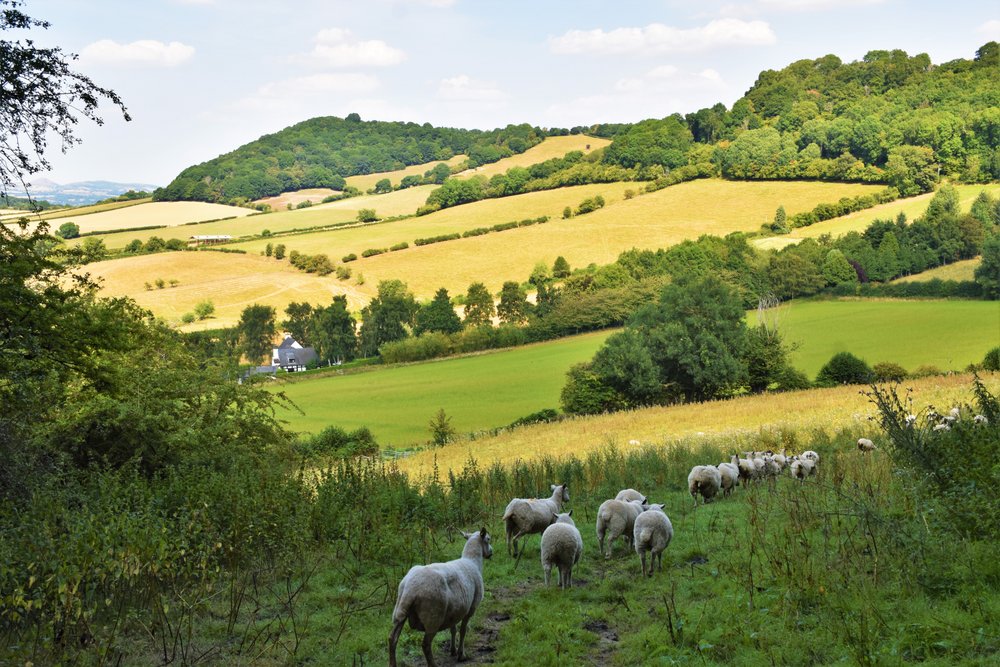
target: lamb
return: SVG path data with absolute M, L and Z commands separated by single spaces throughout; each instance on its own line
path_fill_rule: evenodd
M 721 479 L 721 486 L 724 496 L 729 496 L 734 488 L 738 483 L 740 470 L 739 467 L 739 458 L 734 454 L 730 462 L 722 462 L 716 466 L 720 473 Z
M 393 628 L 389 637 L 389 667 L 396 667 L 396 646 L 404 624 L 408 621 L 411 628 L 425 633 L 422 645 L 427 667 L 435 667 L 432 649 L 433 637 L 442 630 L 451 629 L 451 652 L 460 661 L 464 659 L 464 644 L 468 623 L 483 598 L 484 588 L 482 573 L 484 560 L 492 556 L 491 538 L 484 526 L 479 532 L 461 534 L 467 539 L 460 558 L 447 562 L 412 567 L 399 584 L 397 599 L 393 613 Z M 456 628 L 460 625 L 459 641 L 456 645 Z
M 862 453 L 866 453 L 874 450 L 877 448 L 873 441 L 867 438 L 859 438 L 857 442 L 857 447 Z
M 520 499 L 516 498 L 510 501 L 502 518 L 505 523 L 508 553 L 516 557 L 518 553 L 518 539 L 528 534 L 541 533 L 553 522 L 553 517 L 561 512 L 563 503 L 570 501 L 566 483 L 561 485 L 551 485 L 552 495 L 549 499 Z
M 664 504 L 655 504 L 650 506 L 648 510 L 639 515 L 636 520 L 633 531 L 633 538 L 634 548 L 641 560 L 642 572 L 644 576 L 652 576 L 654 563 L 658 565 L 658 569 L 662 572 L 662 553 L 669 544 L 673 535 L 673 530 L 671 522 L 663 510 Z M 646 555 L 648 551 L 651 556 L 648 574 L 646 568 Z
M 818 464 L 820 459 L 819 455 L 815 451 L 807 450 L 800 455 L 800 459 L 801 458 L 807 459 L 813 462 L 813 464 Z
M 629 502 L 635 500 L 639 500 L 645 502 L 645 496 L 636 490 L 630 488 L 628 489 L 623 489 L 616 495 L 615 500 L 626 502 Z
M 583 541 L 580 533 L 571 517 L 572 512 L 557 515 L 554 523 L 546 528 L 541 537 L 541 558 L 546 588 L 549 584 L 551 568 L 555 565 L 559 571 L 559 586 L 563 589 L 570 588 L 572 584 L 572 574 L 573 566 L 579 562 L 583 551 Z
M 816 471 L 816 463 L 811 459 L 798 456 L 793 458 L 790 468 L 791 475 L 802 483 L 808 476 L 814 475 Z
M 621 536 L 625 536 L 627 542 L 631 547 L 632 533 L 635 519 L 646 509 L 646 498 L 626 502 L 617 499 L 604 501 L 598 510 L 596 526 L 596 531 L 600 546 L 600 551 L 604 554 L 606 559 L 610 559 L 615 540 Z M 608 546 L 605 552 L 605 537 L 608 537 Z
M 703 503 L 707 503 L 711 501 L 720 489 L 722 484 L 720 471 L 714 466 L 708 465 L 702 466 L 695 466 L 689 474 L 688 478 L 689 492 L 693 499 L 695 508 L 697 508 L 697 495 L 700 494 L 703 499 Z

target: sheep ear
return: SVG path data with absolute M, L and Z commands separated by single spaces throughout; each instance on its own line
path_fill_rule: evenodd
M 487 529 L 484 527 L 482 527 L 480 533 L 480 538 L 485 540 L 485 539 L 487 535 Z
M 642 498 L 641 502 L 643 505 L 648 504 L 648 499 L 646 498 Z
M 550 490 L 553 491 L 555 491 L 557 487 L 557 485 L 553 484 L 550 485 Z
M 472 535 L 472 533 L 467 533 L 464 531 L 461 530 L 459 531 L 465 539 L 469 539 Z
M 570 510 L 567 514 L 569 515 L 567 516 L 572 516 L 573 512 L 573 510 Z

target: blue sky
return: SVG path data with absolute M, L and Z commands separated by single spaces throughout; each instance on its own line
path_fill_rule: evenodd
M 901 0 L 746 0 L 687 2 L 671 0 L 363 0 L 354 2 L 226 0 L 26 0 L 25 12 L 53 23 L 49 31 L 32 35 L 40 45 L 58 45 L 81 56 L 76 68 L 122 95 L 134 120 L 127 124 L 107 109 L 105 126 L 81 123 L 79 135 L 85 142 L 65 154 L 50 152 L 51 179 L 60 182 L 97 179 L 166 184 L 184 167 L 215 157 L 253 139 L 311 117 L 359 112 L 364 119 L 416 121 L 448 126 L 489 128 L 522 121 L 545 127 L 631 121 L 693 111 L 720 101 L 729 106 L 752 85 L 759 71 L 833 53 L 848 61 L 861 58 L 868 50 L 900 48 L 912 54 L 926 52 L 935 63 L 972 55 L 983 42 L 1000 39 L 1000 2 L 905 2 Z

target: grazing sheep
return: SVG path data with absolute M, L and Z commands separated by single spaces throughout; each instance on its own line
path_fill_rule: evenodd
M 664 504 L 655 504 L 649 506 L 648 510 L 639 515 L 636 520 L 633 531 L 634 549 L 640 557 L 643 576 L 652 576 L 654 563 L 658 565 L 658 569 L 662 572 L 662 553 L 669 544 L 673 535 L 672 523 L 663 511 Z M 648 551 L 651 556 L 648 574 L 646 568 L 646 555 Z
M 984 415 L 978 414 L 975 415 L 973 420 L 976 425 L 988 425 L 988 418 Z
M 638 440 L 634 439 L 630 439 L 627 443 L 631 446 L 640 446 L 642 443 Z
M 572 587 L 572 574 L 573 566 L 579 562 L 583 551 L 583 541 L 580 533 L 571 517 L 572 511 L 557 516 L 554 523 L 546 528 L 542 535 L 541 542 L 541 558 L 546 588 L 549 584 L 551 567 L 556 566 L 559 572 L 559 586 L 563 589 Z
M 736 459 L 739 470 L 740 479 L 748 482 L 756 478 L 756 468 L 748 453 L 744 453 L 744 458 L 738 458 L 734 455 L 733 459 Z
M 630 488 L 628 489 L 623 489 L 616 495 L 615 500 L 627 502 L 638 500 L 645 502 L 645 496 L 636 490 Z
M 483 598 L 484 588 L 482 573 L 484 560 L 492 556 L 491 539 L 485 527 L 478 532 L 461 534 L 467 539 L 461 558 L 447 562 L 412 567 L 399 584 L 397 599 L 392 616 L 394 625 L 389 638 L 389 667 L 396 667 L 396 646 L 404 624 L 408 621 L 412 629 L 425 632 L 422 647 L 428 667 L 434 667 L 432 644 L 435 634 L 444 629 L 451 629 L 451 653 L 460 660 L 464 660 L 464 644 L 468 623 Z M 459 641 L 456 645 L 456 628 L 460 625 Z
M 715 467 L 710 465 L 694 466 L 689 474 L 688 478 L 689 492 L 693 499 L 695 508 L 697 507 L 697 495 L 700 494 L 703 499 L 703 503 L 707 503 L 711 501 L 720 489 L 722 484 L 720 471 Z
M 787 457 L 785 448 L 782 448 L 779 454 L 772 454 L 772 458 L 780 467 L 782 471 L 787 467 L 789 462 Z
M 720 473 L 721 479 L 721 486 L 724 496 L 729 496 L 734 488 L 738 483 L 740 470 L 739 467 L 739 460 L 737 456 L 733 455 L 730 462 L 722 462 L 716 466 Z
M 906 426 L 912 428 L 914 425 L 917 419 L 916 415 L 912 414 L 907 414 L 904 420 Z
M 767 477 L 772 478 L 777 477 L 781 472 L 783 468 L 781 464 L 777 462 L 772 454 L 768 453 L 764 455 L 764 462 L 765 464 L 764 473 Z
M 807 450 L 800 455 L 800 459 L 801 458 L 807 459 L 813 462 L 813 464 L 818 464 L 820 459 L 819 455 L 815 451 Z
M 932 431 L 937 432 L 951 431 L 951 426 L 947 423 L 941 423 L 936 425 L 932 429 Z
M 873 441 L 867 438 L 859 438 L 857 442 L 857 447 L 862 453 L 866 453 L 874 450 L 877 448 Z
M 604 554 L 606 559 L 610 558 L 615 540 L 623 535 L 631 548 L 632 533 L 635 519 L 646 509 L 646 498 L 631 501 L 609 500 L 602 503 L 598 511 L 596 525 L 596 531 L 600 546 L 600 551 Z M 608 546 L 605 552 L 605 538 L 608 538 Z
M 793 458 L 790 468 L 791 475 L 802 483 L 808 476 L 814 475 L 816 471 L 816 464 L 810 458 L 794 457 Z
M 570 500 L 566 483 L 561 485 L 551 485 L 552 497 L 545 499 L 514 499 L 510 501 L 502 518 L 505 524 L 508 551 L 513 557 L 518 555 L 518 539 L 528 534 L 541 533 L 553 522 L 553 517 L 561 512 L 562 504 Z

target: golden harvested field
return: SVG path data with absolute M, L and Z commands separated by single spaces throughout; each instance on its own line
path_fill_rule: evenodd
M 325 197 L 339 193 L 338 191 L 327 188 L 313 188 L 281 193 L 280 195 L 256 200 L 253 204 L 265 204 L 271 206 L 272 211 L 280 211 L 287 210 L 289 206 L 294 207 L 303 202 L 309 201 L 315 204 L 319 204 Z
M 468 177 L 479 175 L 490 177 L 504 172 L 513 167 L 527 167 L 554 158 L 561 158 L 567 153 L 573 151 L 580 151 L 586 153 L 602 148 L 610 144 L 611 140 L 583 135 L 570 135 L 566 136 L 548 137 L 539 144 L 520 154 L 509 157 L 496 162 L 461 172 L 458 177 Z
M 608 201 L 609 205 L 622 200 L 624 191 L 637 185 L 633 183 L 587 185 L 486 200 L 443 210 L 424 216 L 384 224 L 340 229 L 286 237 L 281 240 L 287 247 L 308 254 L 325 253 L 334 261 L 349 253 L 360 255 L 367 248 L 385 248 L 403 241 L 412 244 L 409 249 L 389 255 L 419 254 L 436 264 L 420 269 L 435 275 L 444 275 L 460 270 L 474 269 L 480 258 L 473 258 L 471 268 L 454 265 L 448 255 L 454 248 L 476 239 L 465 239 L 418 247 L 412 246 L 416 238 L 466 231 L 474 228 L 547 215 L 552 219 L 545 225 L 537 225 L 528 229 L 565 224 L 560 218 L 562 209 L 568 205 L 574 206 L 584 199 L 600 194 Z M 267 244 L 267 239 L 257 239 L 232 246 L 257 253 Z M 365 272 L 367 279 L 368 263 L 376 258 L 360 258 L 351 264 L 352 270 Z M 478 238 L 517 236 L 526 230 L 509 230 Z M 409 274 L 391 274 L 382 272 L 380 278 L 397 277 L 409 281 Z M 428 294 L 441 285 L 432 281 L 435 286 Z M 367 286 L 374 290 L 375 284 L 370 282 Z M 429 256 L 425 252 L 434 249 Z
M 834 429 L 854 423 L 867 423 L 874 410 L 855 385 L 835 388 L 760 395 L 705 403 L 652 408 L 614 414 L 575 418 L 556 423 L 521 428 L 492 437 L 465 440 L 398 459 L 399 468 L 413 476 L 427 477 L 436 463 L 444 477 L 449 469 L 460 469 L 472 456 L 483 467 L 497 460 L 505 463 L 544 456 L 576 456 L 612 444 L 625 448 L 631 439 L 654 446 L 678 439 L 695 437 L 732 438 L 734 451 L 744 435 L 775 429 L 799 430 Z M 969 373 L 907 381 L 904 386 L 913 388 L 914 405 L 918 409 L 926 405 L 951 406 L 968 399 L 971 380 Z M 995 394 L 1000 388 L 1000 374 L 984 375 L 987 386 Z
M 81 233 L 96 232 L 117 229 L 126 229 L 154 225 L 180 226 L 187 223 L 229 217 L 245 217 L 255 212 L 249 209 L 225 205 L 199 202 L 151 202 L 133 206 L 98 212 L 87 215 L 66 216 L 53 223 L 53 228 L 66 222 L 73 222 L 79 225 Z M 160 237 L 175 230 L 155 230 Z M 184 237 L 198 232 L 183 233 Z
M 109 248 L 121 248 L 134 239 L 145 241 L 151 236 L 187 238 L 192 235 L 215 234 L 228 234 L 235 237 L 257 235 L 266 229 L 274 233 L 318 226 L 354 222 L 359 208 L 374 208 L 380 216 L 393 216 L 411 214 L 426 201 L 427 194 L 433 186 L 422 186 L 383 195 L 364 196 L 291 211 L 280 211 L 267 214 L 257 214 L 246 217 L 187 226 L 179 229 L 158 229 L 116 233 L 100 237 Z M 261 250 L 268 242 L 288 244 L 287 240 L 263 240 L 260 246 Z
M 467 159 L 465 155 L 458 155 L 446 160 L 434 161 L 389 172 L 382 172 L 371 174 L 346 177 L 347 185 L 355 187 L 364 192 L 374 187 L 377 182 L 384 178 L 389 178 L 394 187 L 398 185 L 403 178 L 410 175 L 422 176 L 428 171 L 441 162 L 445 162 L 450 168 L 462 163 Z
M 977 257 L 969 260 L 963 260 L 946 265 L 934 268 L 915 275 L 901 277 L 893 281 L 894 283 L 905 282 L 919 282 L 928 281 L 933 279 L 963 281 L 971 281 L 975 279 L 974 272 L 981 262 L 981 258 Z
M 208 299 L 216 306 L 215 316 L 207 320 L 181 328 L 186 330 L 232 326 L 238 322 L 242 309 L 254 302 L 274 306 L 280 315 L 291 300 L 325 304 L 336 294 L 347 294 L 351 309 L 360 309 L 367 300 L 350 285 L 341 284 L 332 277 L 323 278 L 295 270 L 286 262 L 258 256 L 201 251 L 197 252 L 170 252 L 113 260 L 86 265 L 83 270 L 102 280 L 102 294 L 109 296 L 130 296 L 141 306 L 177 325 L 182 315 L 191 311 L 196 303 Z M 180 281 L 176 287 L 145 289 L 145 282 L 153 283 L 158 278 Z
M 115 202 L 85 206 L 50 210 L 35 214 L 31 214 L 23 211 L 6 210 L 0 213 L 0 218 L 5 222 L 27 215 L 32 221 L 45 220 L 53 220 L 59 218 L 76 217 L 131 207 L 152 202 L 151 198 L 142 199 L 120 202 Z M 54 227 L 58 227 L 64 220 L 60 220 Z
M 626 189 L 637 187 L 634 183 L 582 186 L 604 196 L 609 205 L 590 214 L 562 220 L 559 212 L 565 204 L 575 205 L 584 197 L 563 195 L 561 205 L 557 193 L 569 193 L 570 189 L 521 196 L 552 194 L 555 213 L 547 224 L 409 249 L 359 260 L 353 265 L 370 281 L 401 277 L 418 296 L 429 296 L 442 285 L 453 293 L 465 291 L 470 283 L 480 280 L 496 292 L 506 280 L 526 280 L 538 261 L 551 265 L 557 256 L 563 255 L 573 267 L 613 262 L 622 251 L 632 248 L 663 248 L 707 233 L 722 236 L 734 231 L 753 231 L 772 216 L 780 202 L 790 214 L 812 208 L 817 203 L 860 194 L 880 186 L 827 183 L 784 182 L 738 182 L 709 179 L 684 183 L 625 201 L 620 194 Z M 512 197 L 453 208 L 454 215 L 465 213 L 465 229 L 529 215 L 504 215 L 502 207 Z M 476 212 L 488 210 L 493 214 L 489 222 L 480 220 Z
M 795 243 L 805 238 L 816 238 L 824 234 L 830 234 L 836 238 L 852 231 L 862 232 L 876 219 L 895 219 L 900 212 L 905 213 L 909 222 L 923 215 L 934 193 L 927 193 L 919 196 L 899 200 L 794 230 L 788 235 L 760 239 L 754 242 L 761 248 L 781 247 Z M 984 185 L 961 185 L 955 186 L 959 194 L 961 210 L 967 211 L 978 195 L 984 190 L 996 197 L 1000 192 L 1000 184 L 986 184 Z

